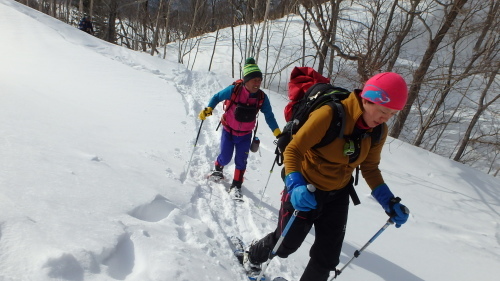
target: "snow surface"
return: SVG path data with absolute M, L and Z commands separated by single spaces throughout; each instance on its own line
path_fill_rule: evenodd
M 240 204 L 231 201 L 221 185 L 207 183 L 205 177 L 218 153 L 220 131 L 215 131 L 221 111 L 220 104 L 215 114 L 204 122 L 198 143 L 194 145 L 200 122 L 196 117 L 212 94 L 229 84 L 233 79 L 219 72 L 191 71 L 176 62 L 176 55 L 164 60 L 103 42 L 57 20 L 10 0 L 0 0 L 0 180 L 0 280 L 142 280 L 246 280 L 229 247 L 228 235 L 240 235 L 247 244 L 275 229 L 282 185 L 277 165 L 270 173 L 274 157 L 273 137 L 262 117 L 258 134 L 261 140 L 261 151 L 250 155 L 243 191 L 246 201 Z M 411 210 L 410 220 L 402 228 L 389 227 L 356 259 L 347 267 L 337 280 L 391 280 L 395 281 L 446 280 L 497 280 L 500 275 L 500 180 L 460 164 L 391 138 L 384 148 L 381 169 L 388 184 Z M 372 197 L 362 178 L 357 190 L 363 204 L 352 208 L 340 266 L 346 263 L 384 224 L 388 217 Z M 308 250 L 315 237 L 312 230 L 301 248 L 287 259 L 274 258 L 267 271 L 272 276 L 282 275 L 292 281 L 299 280 L 308 259 Z M 284 125 L 282 113 L 285 101 L 267 89 L 279 124 Z M 226 176 L 231 177 L 234 166 L 229 164 Z

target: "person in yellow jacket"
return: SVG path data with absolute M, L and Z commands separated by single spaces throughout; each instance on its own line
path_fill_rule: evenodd
M 268 260 L 270 254 L 295 210 L 299 211 L 276 253 L 280 258 L 286 258 L 298 249 L 313 226 L 315 227 L 315 240 L 310 250 L 310 259 L 305 269 L 300 281 L 326 281 L 330 273 L 338 265 L 348 217 L 349 191 L 353 186 L 352 172 L 359 166 L 363 176 L 372 191 L 372 195 L 378 201 L 398 228 L 408 220 L 409 210 L 394 196 L 385 182 L 378 167 L 381 159 L 381 152 L 388 133 L 386 122 L 405 106 L 408 92 L 406 83 L 400 75 L 392 72 L 386 72 L 375 75 L 366 82 L 362 91 L 356 90 L 342 102 L 345 112 L 345 124 L 344 137 L 336 139 L 328 145 L 318 148 L 312 148 L 324 137 L 334 116 L 331 106 L 323 106 L 313 112 L 288 145 L 284 153 L 285 177 L 285 187 L 282 197 L 277 229 L 251 245 L 244 256 L 244 265 L 247 270 L 260 273 L 260 265 Z M 376 126 L 383 126 L 380 141 L 376 142 L 367 136 Z M 346 154 L 344 147 L 349 140 L 353 141 L 355 150 Z M 306 185 L 313 185 L 316 189 L 310 189 Z

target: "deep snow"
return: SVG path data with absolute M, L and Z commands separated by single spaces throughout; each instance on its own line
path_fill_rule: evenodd
M 232 82 L 226 71 L 191 71 L 176 62 L 176 54 L 164 60 L 106 43 L 61 22 L 10 0 L 0 0 L 0 180 L 0 281 L 21 280 L 245 280 L 244 276 L 229 247 L 227 236 L 237 234 L 247 243 L 266 234 L 275 228 L 281 185 L 278 166 L 270 173 L 274 157 L 273 137 L 262 116 L 259 131 L 262 151 L 250 155 L 244 186 L 245 203 L 237 204 L 230 200 L 220 184 L 207 184 L 205 177 L 218 153 L 220 131 L 215 131 L 221 111 L 220 104 L 215 114 L 204 122 L 198 144 L 193 146 L 200 123 L 196 116 L 214 93 Z M 394 281 L 445 280 L 461 281 L 480 280 L 497 280 L 500 273 L 500 181 L 468 167 L 391 138 L 384 148 L 381 169 L 387 183 L 411 210 L 411 216 L 407 224 L 398 229 L 391 226 L 344 271 L 338 280 L 390 280 Z M 371 196 L 367 185 L 361 179 L 357 191 L 363 203 L 351 209 L 340 267 L 385 224 L 387 216 Z M 286 259 L 274 258 L 267 271 L 273 276 L 282 275 L 292 281 L 299 279 L 308 259 L 308 250 L 314 238 L 313 230 L 298 252 Z M 267 89 L 279 124 L 284 125 L 282 110 L 287 102 Z M 222 52 L 216 56 L 219 66 L 227 63 Z M 186 171 L 191 154 L 193 156 L 188 175 Z M 230 178 L 233 168 L 231 164 L 226 171 Z

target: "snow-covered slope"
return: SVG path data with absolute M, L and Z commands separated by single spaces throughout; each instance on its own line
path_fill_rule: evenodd
M 238 234 L 248 243 L 274 230 L 282 185 L 277 165 L 270 173 L 274 157 L 273 137 L 262 117 L 259 132 L 261 151 L 250 155 L 244 186 L 245 203 L 232 202 L 219 184 L 207 184 L 205 176 L 217 155 L 220 131 L 215 131 L 221 111 L 220 105 L 214 115 L 205 121 L 196 148 L 194 144 L 200 124 L 196 114 L 206 105 L 211 95 L 231 83 L 232 78 L 216 73 L 190 71 L 175 62 L 175 58 L 164 60 L 105 43 L 74 28 L 11 0 L 0 0 L 0 134 L 0 280 L 179 280 L 244 280 L 244 276 L 229 247 L 227 236 Z M 338 280 L 455 280 L 496 280 L 499 274 L 500 250 L 500 182 L 495 178 L 396 140 L 392 140 L 385 145 L 381 168 L 388 184 L 412 211 L 410 221 L 399 229 L 390 227 L 345 270 Z M 357 189 L 363 204 L 352 208 L 341 260 L 341 266 L 385 223 L 387 216 L 370 195 L 362 178 Z M 282 275 L 291 280 L 299 280 L 308 259 L 308 250 L 315 237 L 312 231 L 299 251 L 285 260 L 274 258 L 268 270 L 271 275 Z M 284 125 L 282 112 L 285 102 L 268 91 L 279 124 Z M 228 165 L 226 175 L 231 176 L 233 165 Z

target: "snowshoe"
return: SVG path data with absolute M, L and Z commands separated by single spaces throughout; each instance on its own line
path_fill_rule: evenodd
M 245 251 L 243 258 L 243 266 L 245 270 L 247 273 L 248 278 L 251 280 L 257 280 L 262 270 L 261 265 L 262 264 L 255 264 L 251 262 L 248 256 L 249 256 L 247 251 Z M 264 275 L 261 279 L 261 281 L 264 280 L 266 280 L 265 279 Z
M 224 181 L 224 176 L 222 171 L 213 171 L 208 177 L 208 179 L 213 181 L 217 183 L 222 181 L 223 179 Z
M 243 242 L 240 238 L 235 236 L 230 236 L 230 240 L 232 244 L 233 253 L 243 267 L 247 275 L 250 280 L 256 280 L 261 272 L 261 264 L 253 264 L 249 261 L 248 257 L 248 253 L 245 249 L 245 246 Z M 265 281 L 266 279 L 264 275 L 261 279 L 261 281 Z
M 243 202 L 243 196 L 241 190 L 242 189 L 237 187 L 231 186 L 229 190 L 230 197 L 234 200 L 239 202 Z

